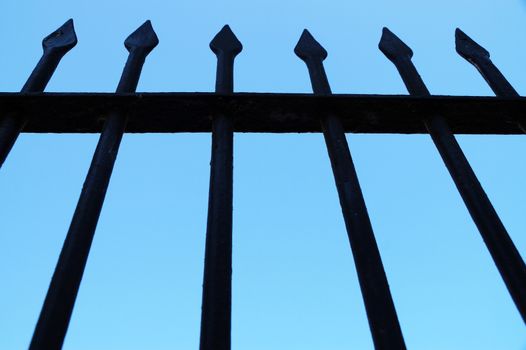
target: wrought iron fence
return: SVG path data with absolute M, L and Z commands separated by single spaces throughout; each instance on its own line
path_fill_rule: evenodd
M 230 349 L 232 237 L 233 132 L 288 133 L 323 132 L 330 159 L 375 349 L 405 349 L 405 344 L 379 251 L 348 145 L 345 133 L 429 133 L 454 181 L 522 317 L 526 322 L 526 268 L 524 263 L 455 138 L 454 133 L 479 134 L 521 134 L 525 132 L 523 116 L 526 104 L 491 61 L 489 53 L 460 30 L 456 31 L 456 51 L 476 67 L 496 94 L 498 98 L 431 96 L 411 60 L 412 50 L 385 27 L 378 47 L 396 67 L 411 96 L 349 95 L 333 95 L 323 65 L 327 53 L 308 31 L 304 31 L 294 51 L 306 63 L 314 94 L 273 94 L 233 93 L 233 75 L 234 59 L 242 50 L 241 44 L 227 25 L 210 42 L 210 47 L 217 57 L 216 93 L 134 93 L 147 55 L 158 45 L 158 38 L 148 20 L 124 41 L 129 55 L 115 93 L 42 93 L 62 57 L 78 43 L 71 19 L 43 40 L 44 53 L 20 93 L 0 93 L 0 167 L 21 132 L 86 133 L 102 133 L 98 143 L 30 344 L 30 350 L 58 349 L 62 347 L 121 140 L 125 132 L 171 133 L 176 132 L 212 132 L 211 170 L 203 288 L 200 348 L 204 350 Z

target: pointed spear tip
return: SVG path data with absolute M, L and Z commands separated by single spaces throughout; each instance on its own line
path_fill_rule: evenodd
M 243 48 L 241 43 L 233 32 L 228 24 L 225 24 L 221 30 L 217 33 L 209 44 L 210 48 L 216 55 L 220 53 L 227 53 L 235 56 L 241 52 Z
M 307 29 L 304 29 L 300 38 L 294 50 L 295 54 L 303 60 L 316 57 L 322 60 L 326 59 L 327 55 L 327 51 L 323 47 L 312 35 Z
M 75 46 L 77 43 L 77 39 L 74 27 L 73 19 L 69 18 L 63 25 L 47 36 L 43 39 L 42 44 L 44 50 L 59 50 L 60 52 L 65 53 Z
M 410 59 L 413 55 L 411 48 L 405 44 L 402 40 L 386 27 L 384 27 L 382 31 L 382 35 L 379 44 L 379 48 L 382 52 L 387 57 L 392 61 L 404 57 Z
M 469 60 L 475 57 L 480 57 L 489 58 L 490 56 L 489 52 L 473 40 L 468 35 L 458 28 L 456 28 L 455 33 L 455 46 L 457 53 L 465 59 Z
M 457 27 L 455 30 L 455 37 L 458 41 L 458 39 L 464 36 L 466 36 L 468 35 L 464 33 L 461 29 Z
M 137 49 L 143 49 L 148 53 L 152 51 L 158 44 L 159 40 L 153 28 L 150 20 L 147 20 L 139 27 L 132 33 L 127 37 L 124 43 L 126 48 L 130 51 Z

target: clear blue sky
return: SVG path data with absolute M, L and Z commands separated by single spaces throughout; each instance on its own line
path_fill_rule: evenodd
M 303 28 L 308 28 L 329 52 L 326 68 L 334 93 L 406 94 L 405 89 L 393 65 L 377 49 L 382 27 L 387 26 L 414 49 L 414 61 L 432 93 L 454 95 L 492 95 L 477 71 L 454 52 L 454 28 L 460 27 L 491 52 L 493 60 L 521 94 L 526 93 L 525 3 L 518 0 L 370 1 L 103 1 L 42 1 L 4 0 L 0 5 L 0 35 L 2 43 L 0 91 L 19 91 L 41 54 L 41 39 L 70 18 L 74 17 L 79 43 L 62 61 L 46 91 L 114 91 L 127 55 L 122 41 L 145 20 L 150 18 L 161 42 L 146 61 L 137 91 L 213 91 L 216 61 L 207 43 L 228 22 L 245 47 L 236 61 L 235 90 L 247 92 L 311 92 L 306 67 L 292 52 Z M 235 134 L 233 304 L 232 349 L 372 349 L 372 343 L 322 134 L 298 135 Z M 65 343 L 63 349 L 198 349 L 210 151 L 210 134 L 174 134 L 170 135 L 125 135 L 118 157 Z M 453 183 L 428 135 L 352 135 L 348 137 L 408 348 L 413 349 L 526 349 L 525 327 Z M 27 348 L 99 135 L 24 135 L 20 137 L 0 173 L 0 349 L 18 350 Z M 460 143 L 521 253 L 526 256 L 526 138 L 522 136 L 459 136 Z

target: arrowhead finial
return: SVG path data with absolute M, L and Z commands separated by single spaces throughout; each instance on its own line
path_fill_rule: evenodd
M 389 60 L 393 61 L 404 57 L 410 59 L 413 55 L 412 51 L 404 42 L 388 29 L 389 28 L 384 27 L 382 32 L 382 36 L 379 44 L 379 48 Z
M 294 50 L 295 54 L 299 57 L 304 61 L 309 58 L 319 58 L 322 62 L 327 56 L 327 52 L 315 38 L 311 34 L 306 28 L 304 30 Z
M 490 56 L 489 52 L 477 43 L 467 35 L 461 30 L 458 27 L 455 32 L 455 38 L 456 50 L 458 54 L 464 58 L 469 61 L 476 57 L 485 58 L 489 58 Z
M 47 36 L 43 39 L 42 44 L 44 50 L 57 50 L 63 53 L 67 52 L 77 44 L 77 39 L 72 19 L 69 19 L 60 27 L 52 33 Z
M 243 47 L 241 43 L 232 31 L 228 25 L 225 25 L 215 36 L 212 40 L 209 45 L 211 49 L 216 55 L 223 54 L 229 54 L 234 56 L 234 57 L 242 51 Z
M 131 34 L 127 38 L 124 43 L 125 46 L 129 52 L 135 49 L 140 49 L 144 50 L 147 54 L 153 50 L 157 46 L 159 42 L 158 38 L 151 24 L 151 20 L 148 20 L 145 22 Z

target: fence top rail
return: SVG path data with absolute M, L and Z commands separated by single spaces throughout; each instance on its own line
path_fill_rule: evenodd
M 220 112 L 228 113 L 234 120 L 234 128 L 236 132 L 285 133 L 320 132 L 319 116 L 333 112 L 341 118 L 346 132 L 365 133 L 427 134 L 422 118 L 437 113 L 445 117 L 453 132 L 457 134 L 524 134 L 516 123 L 525 121 L 526 97 L 505 98 L 472 96 L 443 96 L 413 97 L 405 95 L 370 95 L 336 94 L 329 96 L 315 96 L 311 94 L 249 93 L 220 94 L 212 93 L 168 93 L 136 93 L 130 94 L 108 93 L 0 93 L 0 107 L 3 112 L 16 112 L 29 120 L 22 132 L 33 133 L 97 133 L 101 131 L 104 119 L 108 112 L 115 109 L 123 109 L 129 113 L 129 123 L 125 132 L 134 133 L 210 132 L 212 116 Z

